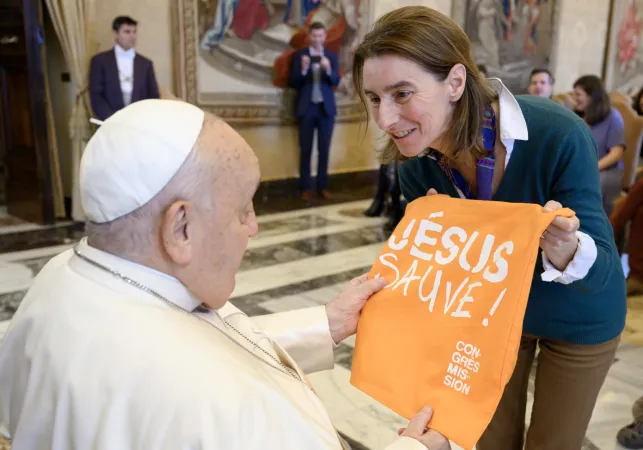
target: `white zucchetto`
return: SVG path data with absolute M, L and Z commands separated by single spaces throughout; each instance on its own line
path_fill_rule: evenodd
M 81 159 L 79 187 L 82 206 L 88 220 L 95 223 L 109 222 L 133 212 L 153 199 L 170 181 L 180 168 L 194 147 L 204 123 L 204 112 L 195 106 L 182 101 L 151 99 L 133 103 L 106 119 L 88 143 Z

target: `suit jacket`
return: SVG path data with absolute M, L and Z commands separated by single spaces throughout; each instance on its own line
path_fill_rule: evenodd
M 10 432 L 14 447 L 25 450 L 116 449 L 173 450 L 202 449 L 341 450 L 340 441 L 320 398 L 299 380 L 287 374 L 264 352 L 273 353 L 303 377 L 305 373 L 333 368 L 333 345 L 324 306 L 268 315 L 251 319 L 228 302 L 220 311 L 197 311 L 203 321 L 176 309 L 147 292 L 137 288 L 86 262 L 69 250 L 52 259 L 37 276 L 18 309 L 0 348 L 0 424 Z M 85 239 L 78 245 L 81 252 L 87 257 L 149 287 L 183 309 L 192 311 L 201 303 L 177 280 L 88 246 Z M 417 441 L 402 437 L 386 450 L 427 450 Z M 249 338 L 252 343 L 233 332 L 223 319 Z
M 289 77 L 289 85 L 298 90 L 298 97 L 296 103 L 296 109 L 295 113 L 297 117 L 304 116 L 312 103 L 313 77 L 312 68 L 309 69 L 306 75 L 302 75 L 302 68 L 301 61 L 302 55 L 310 56 L 310 51 L 308 47 L 297 52 L 293 56 L 291 69 Z M 334 88 L 338 85 L 340 80 L 338 56 L 334 53 L 325 49 L 323 54 L 329 59 L 331 66 L 331 74 L 329 75 L 322 69 L 321 86 L 324 109 L 329 116 L 335 116 L 337 111 L 334 92 Z
M 89 86 L 91 103 L 92 108 L 96 116 L 101 120 L 105 120 L 113 114 L 124 107 L 123 97 L 118 72 L 118 68 L 115 51 L 111 50 L 97 54 L 92 58 L 90 66 Z M 131 102 L 147 99 L 159 98 L 159 91 L 154 72 L 152 61 L 137 53 L 134 60 L 133 88 Z

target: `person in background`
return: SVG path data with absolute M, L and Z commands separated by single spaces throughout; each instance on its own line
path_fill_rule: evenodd
M 620 193 L 622 188 L 624 169 L 622 158 L 626 146 L 625 141 L 625 132 L 623 119 L 619 112 L 611 106 L 609 96 L 600 78 L 593 75 L 586 75 L 579 78 L 574 84 L 574 95 L 576 106 L 576 113 L 582 118 L 589 127 L 598 147 L 598 165 L 602 198 L 605 212 L 609 216 L 612 212 L 614 201 Z
M 322 198 L 327 199 L 331 197 L 328 187 L 328 164 L 330 147 L 336 113 L 336 103 L 333 89 L 338 85 L 340 80 L 338 55 L 324 48 L 326 37 L 326 28 L 321 22 L 315 22 L 310 25 L 309 38 L 310 46 L 297 52 L 293 56 L 291 70 L 289 77 L 289 85 L 298 91 L 295 114 L 297 118 L 299 130 L 299 139 L 301 155 L 300 160 L 300 181 L 301 199 L 308 202 L 311 197 L 311 171 L 310 167 L 315 130 L 317 130 L 318 163 L 317 170 L 317 192 Z
M 639 115 L 643 115 L 643 86 L 634 97 L 633 102 L 633 108 Z
M 622 234 L 626 225 L 630 222 L 629 235 L 627 245 L 629 272 L 627 282 L 627 295 L 643 294 L 643 172 L 637 178 L 636 182 L 630 189 L 624 201 L 613 212 L 610 217 L 610 221 L 612 225 L 615 237 Z
M 477 64 L 478 70 L 484 78 L 488 78 L 489 77 L 488 72 L 486 66 L 482 64 Z
M 643 86 L 634 97 L 633 104 L 633 108 L 640 116 L 643 115 Z M 640 155 L 643 156 L 643 142 L 641 142 L 641 144 Z
M 498 79 L 483 79 L 471 57 L 471 43 L 462 29 L 450 18 L 430 8 L 418 6 L 397 9 L 380 17 L 355 53 L 353 72 L 356 90 L 379 128 L 389 137 L 384 154 L 387 160 L 399 160 L 399 181 L 403 195 L 409 202 L 435 192 L 458 198 L 539 204 L 548 212 L 565 206 L 576 212 L 573 218 L 555 218 L 540 240 L 541 253 L 534 272 L 515 369 L 492 420 L 477 446 L 477 450 L 580 450 L 600 390 L 611 366 L 625 322 L 626 306 L 624 275 L 607 216 L 603 212 L 596 158 L 596 145 L 588 128 L 577 115 L 554 102 L 530 95 L 514 96 Z M 529 430 L 525 434 L 528 385 L 536 357 L 535 391 Z
M 631 188 L 622 204 L 612 212 L 610 219 L 616 239 L 624 232 L 626 224 L 630 223 L 627 248 L 629 272 L 626 282 L 628 296 L 638 296 L 643 295 L 643 171 L 638 175 L 635 183 Z M 624 447 L 630 449 L 643 449 L 643 396 L 634 403 L 632 410 L 634 421 L 620 430 L 617 435 L 617 441 Z M 641 298 L 629 298 L 628 301 L 641 303 Z
M 141 55 L 135 51 L 137 32 L 137 21 L 127 16 L 119 16 L 114 19 L 112 25 L 115 41 L 114 47 L 93 57 L 90 64 L 89 86 L 91 106 L 98 119 L 104 120 L 131 103 L 146 99 L 156 99 L 160 97 L 152 61 Z
M 632 410 L 634 421 L 620 430 L 617 435 L 617 440 L 622 447 L 633 450 L 639 450 L 643 449 L 643 396 L 634 403 Z
M 540 68 L 536 68 L 531 72 L 529 85 L 528 88 L 528 93 L 535 96 L 546 98 L 552 98 L 554 87 L 554 78 L 548 69 Z
M 628 260 L 629 272 L 627 282 L 627 295 L 643 295 L 643 171 L 637 177 L 636 181 L 628 193 L 624 202 L 616 212 L 615 210 L 610 218 L 616 236 L 620 235 L 623 231 L 627 222 L 631 222 L 629 230 L 628 249 Z M 634 403 L 632 410 L 634 421 L 620 430 L 617 435 L 617 442 L 626 448 L 638 450 L 643 449 L 643 396 Z M 639 115 L 643 115 L 643 86 L 634 97 L 632 107 Z M 639 152 L 643 157 L 643 141 Z
M 401 194 L 398 177 L 398 163 L 395 161 L 388 164 L 381 164 L 378 173 L 378 181 L 376 194 L 372 203 L 363 214 L 368 217 L 376 217 L 381 215 L 386 210 L 388 218 L 388 222 L 386 223 L 385 227 L 390 230 L 394 229 L 402 218 L 404 214 L 404 206 L 402 205 Z

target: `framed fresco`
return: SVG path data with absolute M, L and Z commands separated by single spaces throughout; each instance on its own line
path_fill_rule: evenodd
M 606 54 L 604 76 L 606 87 L 610 90 L 619 90 L 626 93 L 631 93 L 643 86 L 643 0 L 612 0 L 611 11 L 610 34 Z
M 373 21 L 373 0 L 173 0 L 175 89 L 177 96 L 219 116 L 231 124 L 240 125 L 261 125 L 294 123 L 295 92 L 286 85 L 293 53 L 307 45 L 307 26 L 316 20 L 325 24 L 328 32 L 325 47 L 339 54 L 341 80 L 336 92 L 338 112 L 336 122 L 343 122 L 364 119 L 364 111 L 352 87 L 352 53 Z
M 525 92 L 528 86 L 530 73 L 536 67 L 549 68 L 552 49 L 552 42 L 555 31 L 556 0 L 455 0 L 459 8 L 458 20 L 471 40 L 475 59 L 478 64 L 484 64 L 490 77 L 498 77 L 515 94 Z

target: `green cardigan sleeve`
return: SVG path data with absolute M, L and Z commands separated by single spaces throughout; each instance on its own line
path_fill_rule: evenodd
M 588 127 L 582 122 L 578 122 L 564 138 L 558 152 L 558 158 L 550 188 L 550 198 L 575 211 L 580 223 L 580 230 L 590 236 L 596 244 L 597 258 L 585 278 L 571 283 L 570 287 L 586 292 L 593 293 L 602 291 L 613 279 L 615 271 L 623 272 L 609 221 L 603 209 L 598 168 L 598 156 L 597 145 Z

